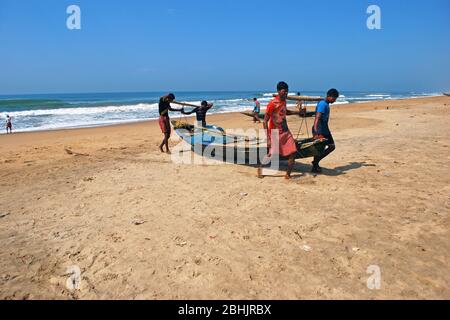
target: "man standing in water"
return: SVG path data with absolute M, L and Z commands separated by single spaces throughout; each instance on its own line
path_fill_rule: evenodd
M 296 142 L 288 128 L 286 117 L 287 115 L 300 114 L 297 112 L 289 111 L 286 106 L 286 99 L 288 95 L 289 89 L 288 85 L 284 82 L 280 82 L 277 86 L 278 95 L 269 103 L 267 107 L 263 125 L 267 132 L 267 146 L 269 150 L 269 154 L 267 156 L 262 162 L 266 162 L 275 156 L 288 157 L 288 168 L 284 179 L 290 179 L 292 170 L 295 162 L 295 157 L 297 150 Z M 262 179 L 262 166 L 258 170 L 258 177 Z M 276 138 L 278 141 L 272 141 L 272 138 Z
M 167 95 L 160 98 L 159 103 L 159 125 L 163 134 L 164 134 L 164 138 L 162 142 L 159 147 L 162 153 L 164 153 L 163 147 L 166 146 L 166 153 L 170 154 L 168 143 L 171 133 L 170 119 L 169 115 L 169 111 L 173 111 L 180 112 L 183 110 L 181 109 L 175 109 L 171 107 L 170 103 L 175 100 L 175 95 L 171 93 Z
M 7 135 L 8 133 L 12 133 L 12 119 L 8 114 L 6 117 L 6 131 Z
M 321 101 L 317 104 L 316 111 L 316 115 L 314 125 L 312 129 L 314 139 L 327 139 L 327 147 L 323 153 L 319 156 L 314 157 L 312 172 L 315 173 L 321 173 L 323 169 L 319 166 L 319 162 L 326 157 L 335 150 L 335 143 L 332 135 L 328 125 L 330 114 L 330 104 L 334 104 L 339 96 L 338 90 L 334 89 L 330 89 L 327 93 L 326 99 Z

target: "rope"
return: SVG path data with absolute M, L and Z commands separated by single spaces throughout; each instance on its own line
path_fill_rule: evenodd
M 306 111 L 304 120 L 305 122 L 307 137 L 310 138 L 308 126 L 307 117 L 307 111 L 306 106 L 305 104 L 305 109 Z
M 297 141 L 300 135 L 301 131 L 303 124 L 305 124 L 307 137 L 309 138 L 310 137 L 309 134 L 307 118 L 307 114 L 305 114 L 304 118 L 303 116 L 301 122 L 297 135 L 296 139 Z M 307 103 L 308 102 L 304 101 L 304 106 L 306 110 Z M 300 113 L 300 110 L 299 111 Z

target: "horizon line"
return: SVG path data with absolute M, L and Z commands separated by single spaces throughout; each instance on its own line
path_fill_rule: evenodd
M 271 92 L 275 93 L 276 89 L 271 90 L 259 89 L 257 90 L 207 90 L 203 91 L 197 90 L 169 90 L 147 91 L 96 91 L 74 92 L 54 92 L 32 93 L 29 92 L 25 93 L 0 93 L 0 96 L 21 96 L 42 95 L 52 95 L 83 94 L 140 94 L 163 93 L 167 92 L 168 93 L 214 93 L 249 92 L 258 92 L 256 93 L 265 92 Z M 449 91 L 443 90 L 414 90 L 410 91 L 402 90 L 379 90 L 375 89 L 365 90 L 355 90 L 337 89 L 341 92 L 354 93 L 363 92 L 392 93 L 398 92 L 399 93 L 443 93 Z M 302 90 L 291 90 L 288 92 L 319 92 L 324 91 L 325 93 L 328 89 L 324 90 L 320 89 L 320 90 L 315 89 L 313 90 L 307 89 L 309 90 L 304 89 Z

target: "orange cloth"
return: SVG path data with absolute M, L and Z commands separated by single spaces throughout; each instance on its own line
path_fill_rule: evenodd
M 295 140 L 292 135 L 287 126 L 286 115 L 287 117 L 287 110 L 286 101 L 281 101 L 277 95 L 267 106 L 266 112 L 269 116 L 269 120 L 267 133 L 268 135 L 268 139 L 271 140 L 273 130 L 278 130 L 279 149 L 275 150 L 274 144 L 272 141 L 272 147 L 270 151 L 271 155 L 278 153 L 284 157 L 289 156 L 294 153 L 297 152 L 297 148 Z

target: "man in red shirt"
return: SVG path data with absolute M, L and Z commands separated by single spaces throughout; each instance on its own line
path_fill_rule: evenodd
M 286 99 L 288 95 L 289 89 L 288 85 L 284 82 L 280 82 L 277 86 L 278 95 L 269 103 L 267 107 L 263 125 L 267 132 L 267 146 L 269 150 L 269 154 L 263 161 L 263 163 L 274 156 L 288 157 L 288 168 L 284 179 L 290 179 L 292 170 L 295 162 L 295 157 L 297 150 L 297 145 L 295 140 L 287 125 L 286 115 L 300 114 L 298 112 L 288 111 L 286 104 Z M 262 166 L 258 170 L 258 177 L 262 178 Z M 272 139 L 277 139 L 277 141 L 272 141 Z

